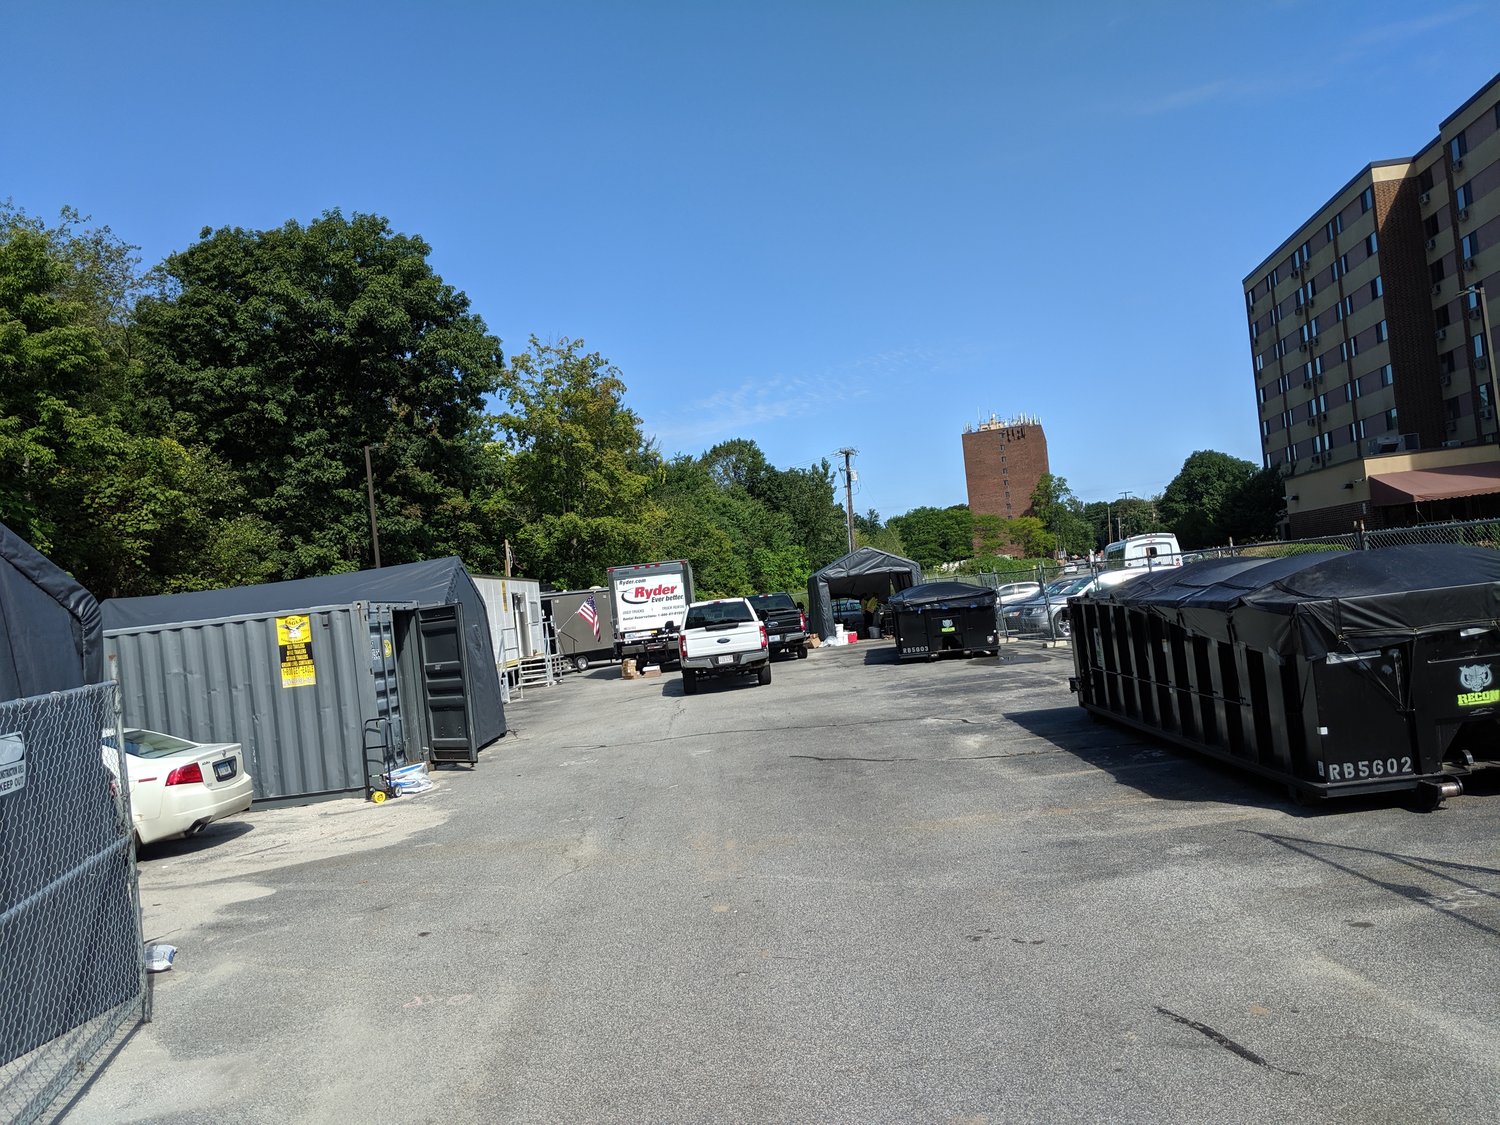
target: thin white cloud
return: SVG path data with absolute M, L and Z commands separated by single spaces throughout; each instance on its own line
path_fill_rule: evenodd
M 739 437 L 754 437 L 758 430 L 769 424 L 824 415 L 879 390 L 889 376 L 913 373 L 930 373 L 933 368 L 932 356 L 920 349 L 904 349 L 858 357 L 829 370 L 811 375 L 780 374 L 748 378 L 688 404 L 682 411 L 656 420 L 655 436 L 664 454 L 699 453 L 718 441 Z

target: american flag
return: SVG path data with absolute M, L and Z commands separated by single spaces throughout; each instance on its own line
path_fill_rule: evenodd
M 578 608 L 577 613 L 591 626 L 596 640 L 600 640 L 600 630 L 597 609 L 594 597 L 591 593 Z

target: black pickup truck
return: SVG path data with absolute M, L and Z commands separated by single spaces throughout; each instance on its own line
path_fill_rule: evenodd
M 807 642 L 806 617 L 787 592 L 753 595 L 747 598 L 767 630 L 770 652 L 773 658 L 779 653 L 794 653 L 797 658 L 807 658 Z

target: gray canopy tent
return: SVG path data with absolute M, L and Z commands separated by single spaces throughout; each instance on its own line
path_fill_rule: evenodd
M 863 598 L 873 593 L 883 602 L 893 593 L 923 582 L 921 566 L 914 561 L 870 547 L 863 547 L 817 570 L 808 581 L 808 605 L 811 629 L 826 640 L 836 635 L 836 623 L 832 603 L 835 598 Z
M 103 680 L 103 647 L 100 609 L 93 596 L 66 573 L 4 525 L 0 523 L 0 702 L 98 683 Z

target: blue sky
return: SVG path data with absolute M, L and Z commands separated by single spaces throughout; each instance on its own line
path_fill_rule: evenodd
M 433 245 L 432 263 L 514 352 L 534 335 L 581 338 L 620 368 L 632 406 L 666 453 L 698 453 L 723 438 L 752 437 L 776 466 L 806 465 L 857 447 L 855 508 L 894 516 L 919 505 L 965 503 L 961 431 L 988 413 L 1040 415 L 1054 468 L 1084 501 L 1160 492 L 1194 449 L 1216 449 L 1259 462 L 1241 279 L 1366 162 L 1414 154 L 1447 116 L 1495 73 L 1500 28 L 1493 2 L 1023 3 L 11 3 L 4 7 L 4 67 L 0 69 L 0 195 L 43 217 L 72 204 L 141 249 L 148 264 L 190 244 L 203 226 L 271 227 L 333 209 L 377 213 Z

